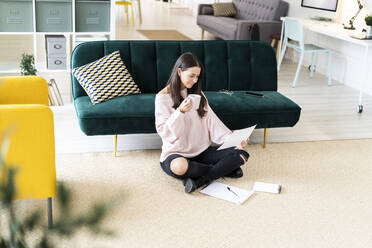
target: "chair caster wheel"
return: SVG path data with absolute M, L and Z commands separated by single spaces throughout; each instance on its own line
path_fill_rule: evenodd
M 358 105 L 358 113 L 362 113 L 363 111 L 363 105 Z
M 311 65 L 308 66 L 308 71 L 311 72 Z M 316 66 L 314 64 L 314 73 L 316 70 Z

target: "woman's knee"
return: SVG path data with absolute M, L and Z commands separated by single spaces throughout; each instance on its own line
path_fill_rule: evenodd
M 187 159 L 186 159 L 182 157 L 177 157 L 179 158 L 176 158 L 171 161 L 170 168 L 173 173 L 177 175 L 184 175 L 186 172 L 188 168 L 188 163 Z

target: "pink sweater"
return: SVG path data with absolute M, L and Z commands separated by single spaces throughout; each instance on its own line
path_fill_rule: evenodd
M 170 94 L 165 94 L 157 93 L 155 100 L 155 119 L 156 129 L 163 142 L 160 162 L 163 162 L 170 154 L 179 154 L 185 157 L 194 157 L 198 155 L 210 146 L 212 142 L 218 144 L 222 144 L 231 133 L 231 132 L 216 115 L 207 102 L 207 113 L 202 119 L 194 108 L 184 114 L 177 109 L 176 111 L 172 106 L 173 104 Z M 181 95 L 185 98 L 187 95 L 187 89 L 181 90 Z

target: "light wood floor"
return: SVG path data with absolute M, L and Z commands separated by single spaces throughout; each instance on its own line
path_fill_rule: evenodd
M 301 119 L 294 128 L 281 128 L 269 129 L 268 142 L 282 142 L 305 141 L 372 138 L 372 96 L 363 95 L 364 111 L 361 115 L 357 113 L 359 91 L 353 89 L 338 82 L 329 87 L 325 76 L 315 73 L 314 78 L 310 79 L 306 67 L 302 69 L 296 88 L 291 87 L 297 64 L 284 63 L 279 76 L 279 91 L 294 101 L 302 107 Z M 196 23 L 196 19 L 192 16 L 190 11 L 178 9 L 169 9 L 169 4 L 151 0 L 142 0 L 143 20 L 142 26 L 137 23 L 135 27 L 125 24 L 125 16 L 119 16 L 124 12 L 117 10 L 117 39 L 138 39 L 142 40 L 147 39 L 135 30 L 137 29 L 175 29 L 193 39 L 200 39 L 201 32 Z M 73 106 L 70 103 L 63 107 L 52 107 L 55 115 L 55 126 L 56 148 L 57 153 L 109 151 L 113 150 L 113 136 L 86 136 L 80 131 Z M 161 141 L 157 134 L 144 135 L 127 135 L 118 137 L 118 150 L 137 149 L 160 149 Z M 251 142 L 256 143 L 262 142 L 263 136 L 263 130 L 255 130 L 251 137 Z M 206 39 L 216 39 L 213 35 L 206 33 Z

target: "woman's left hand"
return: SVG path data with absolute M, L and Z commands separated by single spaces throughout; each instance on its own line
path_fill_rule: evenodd
M 248 144 L 249 140 L 249 138 L 248 138 L 245 140 L 241 141 L 241 144 L 237 146 L 236 146 L 235 150 L 236 149 L 244 150 Z

